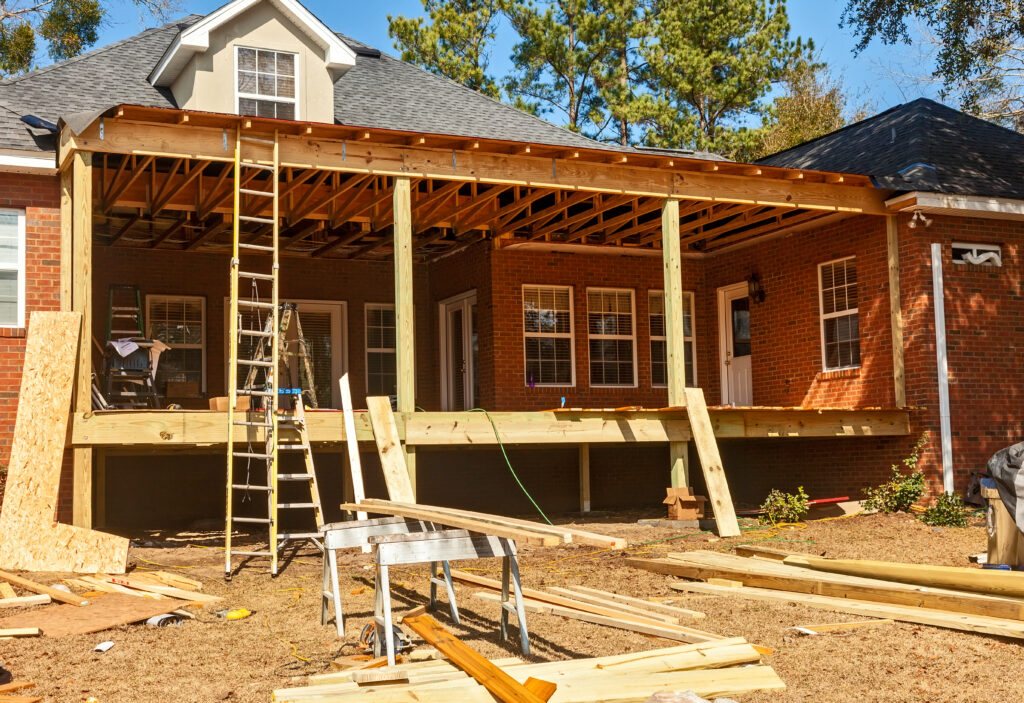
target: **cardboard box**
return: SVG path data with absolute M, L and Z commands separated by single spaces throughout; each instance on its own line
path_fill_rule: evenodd
M 705 518 L 705 506 L 707 499 L 703 496 L 694 496 L 692 487 L 666 488 L 667 495 L 663 502 L 668 508 L 668 520 L 698 520 Z
M 211 410 L 226 412 L 229 407 L 229 397 L 210 397 L 209 404 Z M 250 408 L 250 401 L 251 397 L 247 395 L 237 396 L 235 411 L 248 411 Z

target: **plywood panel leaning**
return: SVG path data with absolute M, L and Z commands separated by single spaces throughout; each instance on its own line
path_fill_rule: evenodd
M 34 312 L 31 317 L 4 501 L 0 515 L 0 567 L 13 570 L 90 572 L 101 571 L 123 573 L 127 563 L 128 539 L 54 522 L 74 381 L 82 315 L 76 312 Z

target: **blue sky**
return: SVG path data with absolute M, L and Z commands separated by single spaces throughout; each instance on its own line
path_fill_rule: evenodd
M 936 98 L 935 89 L 923 89 L 897 77 L 902 67 L 909 66 L 911 73 L 925 72 L 929 67 L 927 60 L 923 62 L 915 50 L 902 45 L 885 46 L 877 42 L 861 55 L 854 58 L 852 51 L 855 41 L 850 32 L 837 26 L 846 0 L 789 0 L 788 7 L 793 35 L 813 39 L 823 58 L 844 81 L 856 104 L 867 104 L 872 114 L 921 96 Z M 386 2 L 342 0 L 305 0 L 306 5 L 332 28 L 388 52 L 397 54 L 387 34 L 387 14 L 419 15 L 422 11 L 420 0 L 390 0 Z M 115 0 L 99 41 L 102 45 L 133 34 L 143 27 L 136 9 L 126 0 Z M 208 12 L 223 4 L 224 0 L 181 0 L 182 14 Z M 496 74 L 509 64 L 507 58 L 511 43 L 510 37 L 501 36 L 491 60 Z

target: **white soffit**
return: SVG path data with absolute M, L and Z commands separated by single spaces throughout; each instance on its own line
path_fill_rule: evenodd
M 56 173 L 56 165 L 53 153 L 45 155 L 28 154 L 6 151 L 0 151 L 0 172 L 26 173 L 48 175 Z
M 193 55 L 205 52 L 210 46 L 210 33 L 263 1 L 270 2 L 318 45 L 324 49 L 327 69 L 343 73 L 355 65 L 356 53 L 321 21 L 300 3 L 295 0 L 233 0 L 186 29 L 180 32 L 149 76 L 150 83 L 158 87 L 169 87 Z
M 1024 220 L 1024 200 L 997 197 L 958 195 L 922 192 L 910 192 L 885 201 L 887 208 L 894 212 L 912 212 L 918 210 L 929 213 L 1011 220 Z

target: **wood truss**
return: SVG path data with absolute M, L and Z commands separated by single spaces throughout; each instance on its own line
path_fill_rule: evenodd
M 338 126 L 289 123 L 282 141 L 282 251 L 290 255 L 344 259 L 383 259 L 392 256 L 393 184 L 396 176 L 410 176 L 414 254 L 421 261 L 443 256 L 486 238 L 497 247 L 533 242 L 658 250 L 662 243 L 661 203 L 666 197 L 680 200 L 680 234 L 683 251 L 713 253 L 736 245 L 858 213 L 885 214 L 884 195 L 864 177 L 706 161 L 664 152 L 624 152 L 612 149 L 568 150 L 564 148 L 375 131 Z M 94 151 L 94 231 L 96 244 L 122 247 L 224 252 L 230 243 L 231 166 L 221 143 L 237 126 L 254 135 L 282 126 L 280 122 L 123 105 L 79 135 L 62 134 L 61 158 L 77 149 Z M 260 243 L 271 234 L 267 228 L 254 227 L 244 235 L 250 243 Z M 246 175 L 253 190 L 262 190 L 267 173 L 255 171 Z

